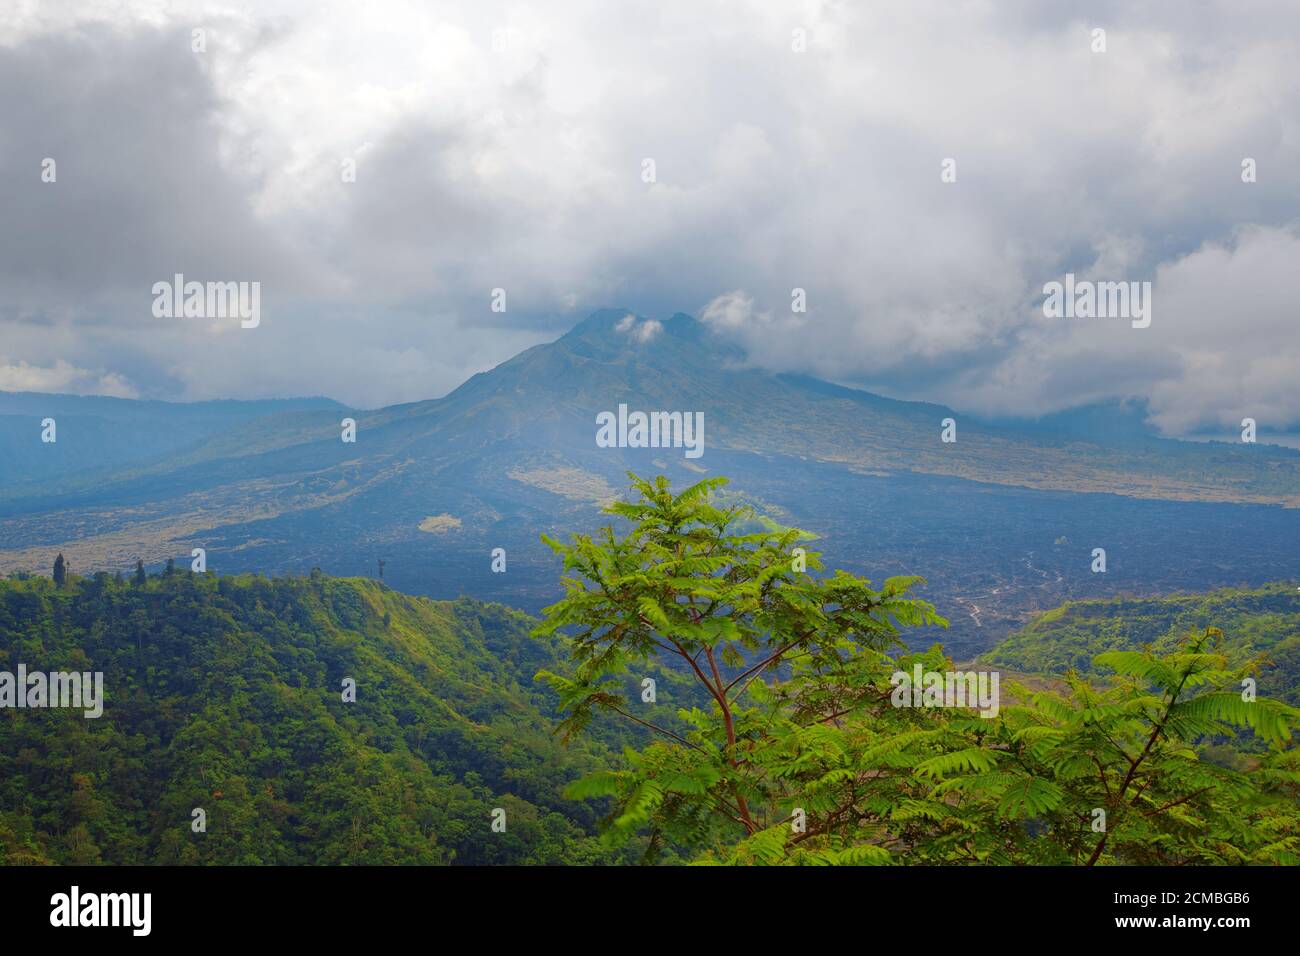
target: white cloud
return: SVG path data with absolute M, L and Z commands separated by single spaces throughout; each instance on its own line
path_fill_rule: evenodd
M 561 0 L 533 9 L 491 2 L 60 2 L 8 4 L 0 15 L 0 79 L 29 91 L 1 107 L 0 174 L 23 187 L 0 229 L 0 329 L 8 351 L 37 366 L 115 367 L 148 394 L 239 397 L 309 391 L 367 404 L 436 395 L 600 305 L 660 316 L 695 310 L 748 348 L 755 362 L 980 411 L 1035 413 L 1121 393 L 1149 398 L 1160 425 L 1175 430 L 1228 421 L 1243 407 L 1280 422 L 1300 423 L 1300 348 L 1277 328 L 1294 270 L 1284 261 L 1300 211 L 1300 8 L 1267 0 L 1244 14 L 1232 0 L 1198 3 L 1194 16 L 1158 2 L 1101 3 L 1082 21 L 1071 3 L 953 4 L 939 0 L 863 5 L 765 0 L 669 0 L 644 8 Z M 199 326 L 155 329 L 137 300 L 171 265 L 204 279 L 264 279 L 265 319 L 255 335 L 208 336 Z M 1046 325 L 1037 307 L 1042 284 L 1065 273 L 1158 282 L 1153 328 Z M 32 170 L 55 147 L 61 152 L 59 184 L 41 185 Z M 208 53 L 188 52 L 192 25 L 208 26 Z M 489 312 L 489 289 L 506 288 L 511 311 Z M 1108 53 L 1090 52 L 1090 28 L 1107 27 Z M 807 289 L 808 314 L 790 314 L 791 288 Z M 1259 182 L 1240 182 L 1241 157 L 1258 160 Z M 957 183 L 939 181 L 944 157 L 957 159 Z M 807 52 L 791 50 L 792 29 L 808 29 Z M 344 158 L 356 159 L 357 182 L 340 182 Z M 641 181 L 643 159 L 655 160 L 656 182 Z M 369 356 L 364 381 L 351 358 Z
M 1300 377 L 1297 373 L 1295 303 L 1300 301 L 1300 236 L 1291 228 L 1246 227 L 1221 242 L 1210 242 L 1159 267 L 1153 274 L 1151 327 L 1134 330 L 1127 319 L 1047 319 L 1038 311 L 1028 317 L 1018 347 L 993 366 L 987 375 L 971 376 L 955 389 L 958 407 L 979 407 L 1010 414 L 1028 407 L 1044 412 L 1115 396 L 1148 398 L 1153 422 L 1170 435 L 1204 428 L 1237 427 L 1244 416 L 1278 429 L 1296 421 L 1300 402 Z M 1147 279 L 1132 269 L 1116 269 L 1108 275 Z M 1080 278 L 1097 275 L 1098 270 L 1088 270 Z
M 663 331 L 662 323 L 657 320 L 649 319 L 639 321 L 635 315 L 628 314 L 616 324 L 615 328 L 617 332 L 625 334 L 639 344 L 647 343 Z
M 32 366 L 22 361 L 12 364 L 0 357 L 0 391 L 18 392 L 23 391 L 57 393 L 94 394 L 125 398 L 138 398 L 138 391 L 119 374 L 101 370 L 93 371 L 75 367 L 60 359 L 49 367 Z
M 756 315 L 754 309 L 754 300 L 742 290 L 733 290 L 717 297 L 705 305 L 700 314 L 700 319 L 717 329 L 732 332 L 738 331 L 756 321 L 765 322 L 771 320 L 769 315 Z

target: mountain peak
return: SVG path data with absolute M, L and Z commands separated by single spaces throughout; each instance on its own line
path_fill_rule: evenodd
M 602 309 L 593 313 L 560 338 L 555 344 L 574 353 L 604 360 L 628 359 L 660 365 L 707 361 L 717 363 L 743 360 L 743 351 L 712 335 L 705 324 L 688 314 L 679 312 L 667 319 L 657 319 L 641 315 L 627 309 Z
M 594 312 L 571 329 L 563 338 L 599 339 L 603 341 L 617 341 L 620 336 L 631 342 L 645 344 L 665 333 L 676 338 L 698 338 L 705 330 L 704 324 L 688 314 L 679 312 L 664 321 L 640 315 L 631 310 L 623 308 L 605 308 Z

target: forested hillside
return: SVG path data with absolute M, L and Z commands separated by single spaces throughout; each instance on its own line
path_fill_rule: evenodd
M 590 805 L 562 799 L 562 788 L 583 772 L 608 764 L 607 747 L 596 739 L 565 748 L 550 735 L 554 720 L 532 676 L 540 664 L 554 665 L 548 644 L 528 638 L 528 618 L 501 606 L 411 598 L 362 579 L 221 577 L 177 571 L 136 582 L 70 578 L 62 590 L 46 577 L 0 582 L 0 671 L 103 671 L 106 702 L 100 719 L 86 719 L 78 709 L 0 709 L 0 863 L 196 863 L 301 864 L 599 862 L 614 858 L 592 838 L 596 813 Z M 506 832 L 491 830 L 493 809 L 506 810 Z M 206 811 L 206 833 L 191 828 L 195 807 Z M 356 680 L 355 703 L 343 702 L 344 679 Z
M 103 716 L 88 720 L 81 709 L 0 709 L 0 865 L 61 863 L 266 864 L 572 864 L 633 862 L 1074 864 L 1297 863 L 1300 847 L 1293 709 L 1269 699 L 1295 692 L 1296 599 L 1286 586 L 1148 601 L 1078 602 L 1049 613 L 990 655 L 990 662 L 1026 672 L 1095 674 L 1024 686 L 1007 676 L 989 714 L 965 707 L 898 705 L 896 671 L 951 672 L 941 648 L 908 654 L 899 632 L 939 620 L 930 606 L 909 596 L 916 578 L 891 578 L 878 590 L 851 574 L 808 574 L 789 559 L 803 532 L 755 523 L 749 510 L 720 495 L 721 510 L 708 503 L 715 479 L 673 496 L 662 479 L 639 485 L 644 500 L 610 507 L 638 524 L 627 536 L 551 543 L 565 556 L 566 598 L 538 621 L 501 605 L 409 597 L 368 579 L 226 577 L 175 570 L 152 576 L 23 578 L 0 582 L 0 677 L 18 670 L 104 672 Z M 1241 677 L 1260 675 L 1259 701 L 1241 695 Z M 1259 671 L 1250 660 L 1264 650 L 1274 663 Z M 658 693 L 642 694 L 644 675 L 654 674 Z M 823 571 L 817 552 L 805 551 L 809 569 Z
M 1093 657 L 1106 651 L 1135 649 L 1150 644 L 1155 650 L 1171 651 L 1186 634 L 1214 625 L 1225 633 L 1222 650 L 1235 665 L 1257 656 L 1264 658 L 1258 676 L 1260 693 L 1300 706 L 1300 592 L 1293 583 L 1277 583 L 1254 589 L 1220 589 L 1208 593 L 1151 598 L 1072 601 L 1043 614 L 979 659 L 984 662 L 1034 672 L 1059 674 L 1071 668 L 1090 673 Z

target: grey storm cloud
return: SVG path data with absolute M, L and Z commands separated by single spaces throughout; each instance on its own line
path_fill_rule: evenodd
M 1157 3 L 1047 4 L 668 2 L 636 8 L 571 1 L 532 6 L 486 3 L 55 3 L 0 11 L 0 388 L 42 386 L 169 398 L 326 394 L 362 406 L 432 397 L 607 304 L 654 316 L 693 311 L 745 347 L 754 363 L 991 414 L 1034 415 L 1113 396 L 1146 398 L 1154 422 L 1171 433 L 1221 427 L 1249 413 L 1276 426 L 1300 425 L 1296 338 L 1291 332 L 1300 244 L 1300 11 L 1292 3 Z M 208 320 L 155 320 L 148 289 L 178 271 L 193 279 L 262 281 L 265 321 L 252 333 Z M 1092 279 L 1154 282 L 1153 326 L 1135 331 L 1125 321 L 1046 320 L 1041 287 L 1069 271 Z M 57 159 L 58 183 L 40 182 L 43 157 Z M 508 291 L 507 313 L 488 309 L 492 288 Z M 1255 159 L 1259 181 L 1241 182 L 1242 158 Z M 792 289 L 806 290 L 807 313 L 791 313 Z M 957 182 L 941 182 L 940 163 L 955 159 Z M 1092 29 L 1106 29 L 1106 52 L 1092 51 Z M 205 29 L 206 51 L 191 51 L 192 29 Z
M 257 183 L 240 180 L 223 165 L 219 153 L 221 104 L 199 58 L 189 51 L 189 30 L 142 27 L 121 32 L 96 23 L 40 36 L 0 49 L 0 98 L 5 134 L 0 151 L 7 217 L 0 233 L 0 265 L 6 309 L 81 312 L 81 321 L 122 322 L 149 316 L 147 291 L 154 280 L 177 271 L 206 275 L 284 274 L 287 254 L 280 241 L 260 227 L 251 207 Z M 100 301 L 118 301 L 123 305 L 133 297 L 145 306 L 135 311 L 98 312 L 90 307 Z M 55 161 L 55 183 L 40 182 L 41 163 L 47 157 Z

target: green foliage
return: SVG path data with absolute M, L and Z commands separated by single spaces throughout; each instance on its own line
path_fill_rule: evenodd
M 1242 683 L 1258 662 L 1229 662 L 1220 632 L 1210 627 L 1162 650 L 1111 650 L 1092 664 L 1107 676 L 1097 684 L 1072 671 L 1046 688 L 1003 683 L 1004 698 L 995 716 L 966 709 L 895 707 L 892 676 L 919 664 L 928 672 L 954 669 L 939 649 L 902 654 L 897 628 L 940 622 L 930 605 L 907 596 L 916 578 L 892 578 L 879 590 L 843 571 L 821 576 L 793 570 L 792 549 L 809 535 L 759 520 L 744 507 L 716 508 L 709 496 L 725 479 L 708 479 L 674 496 L 664 477 L 648 482 L 632 476 L 639 500 L 609 507 L 629 527 L 548 544 L 563 557 L 565 594 L 533 633 L 547 640 L 563 634 L 575 664 L 573 674 L 540 673 L 558 692 L 567 715 L 560 730 L 571 737 L 605 709 L 654 729 L 658 738 L 640 750 L 625 749 L 623 766 L 582 779 L 567 790 L 571 798 L 615 798 L 604 832 L 612 845 L 648 834 L 648 847 L 676 846 L 697 862 L 743 864 L 1175 864 L 1300 862 L 1296 759 L 1290 744 L 1298 711 L 1282 702 L 1242 697 Z M 620 679 L 657 665 L 671 666 L 695 679 L 700 703 L 668 713 L 663 705 L 627 702 Z M 1199 759 L 1195 743 L 1250 730 L 1273 748 L 1236 769 Z M 807 553 L 807 568 L 821 570 L 819 556 Z
M 1071 669 L 1092 674 L 1096 655 L 1115 650 L 1139 651 L 1148 646 L 1163 652 L 1174 651 L 1186 635 L 1214 626 L 1225 634 L 1219 649 L 1235 667 L 1255 659 L 1259 664 L 1256 676 L 1261 693 L 1300 707 L 1300 595 L 1294 583 L 1278 583 L 1252 589 L 1225 588 L 1204 594 L 1075 601 L 1041 615 L 980 658 L 982 662 L 1033 673 L 1062 674 Z
M 103 671 L 106 702 L 99 720 L 69 710 L 0 710 L 0 864 L 41 863 L 184 864 L 595 863 L 620 859 L 593 835 L 599 811 L 561 796 L 571 778 L 612 762 L 600 742 L 566 750 L 550 735 L 554 704 L 529 679 L 538 666 L 555 664 L 551 648 L 526 639 L 531 620 L 516 611 L 472 601 L 438 602 L 404 596 L 366 579 L 222 577 L 178 571 L 126 587 L 101 574 L 91 582 L 73 578 L 63 591 L 40 578 L 0 583 L 0 669 Z M 498 806 L 507 809 L 507 832 L 491 833 L 490 812 Z M 191 832 L 192 809 L 207 812 L 207 833 Z M 357 681 L 356 703 L 342 702 L 342 678 Z

